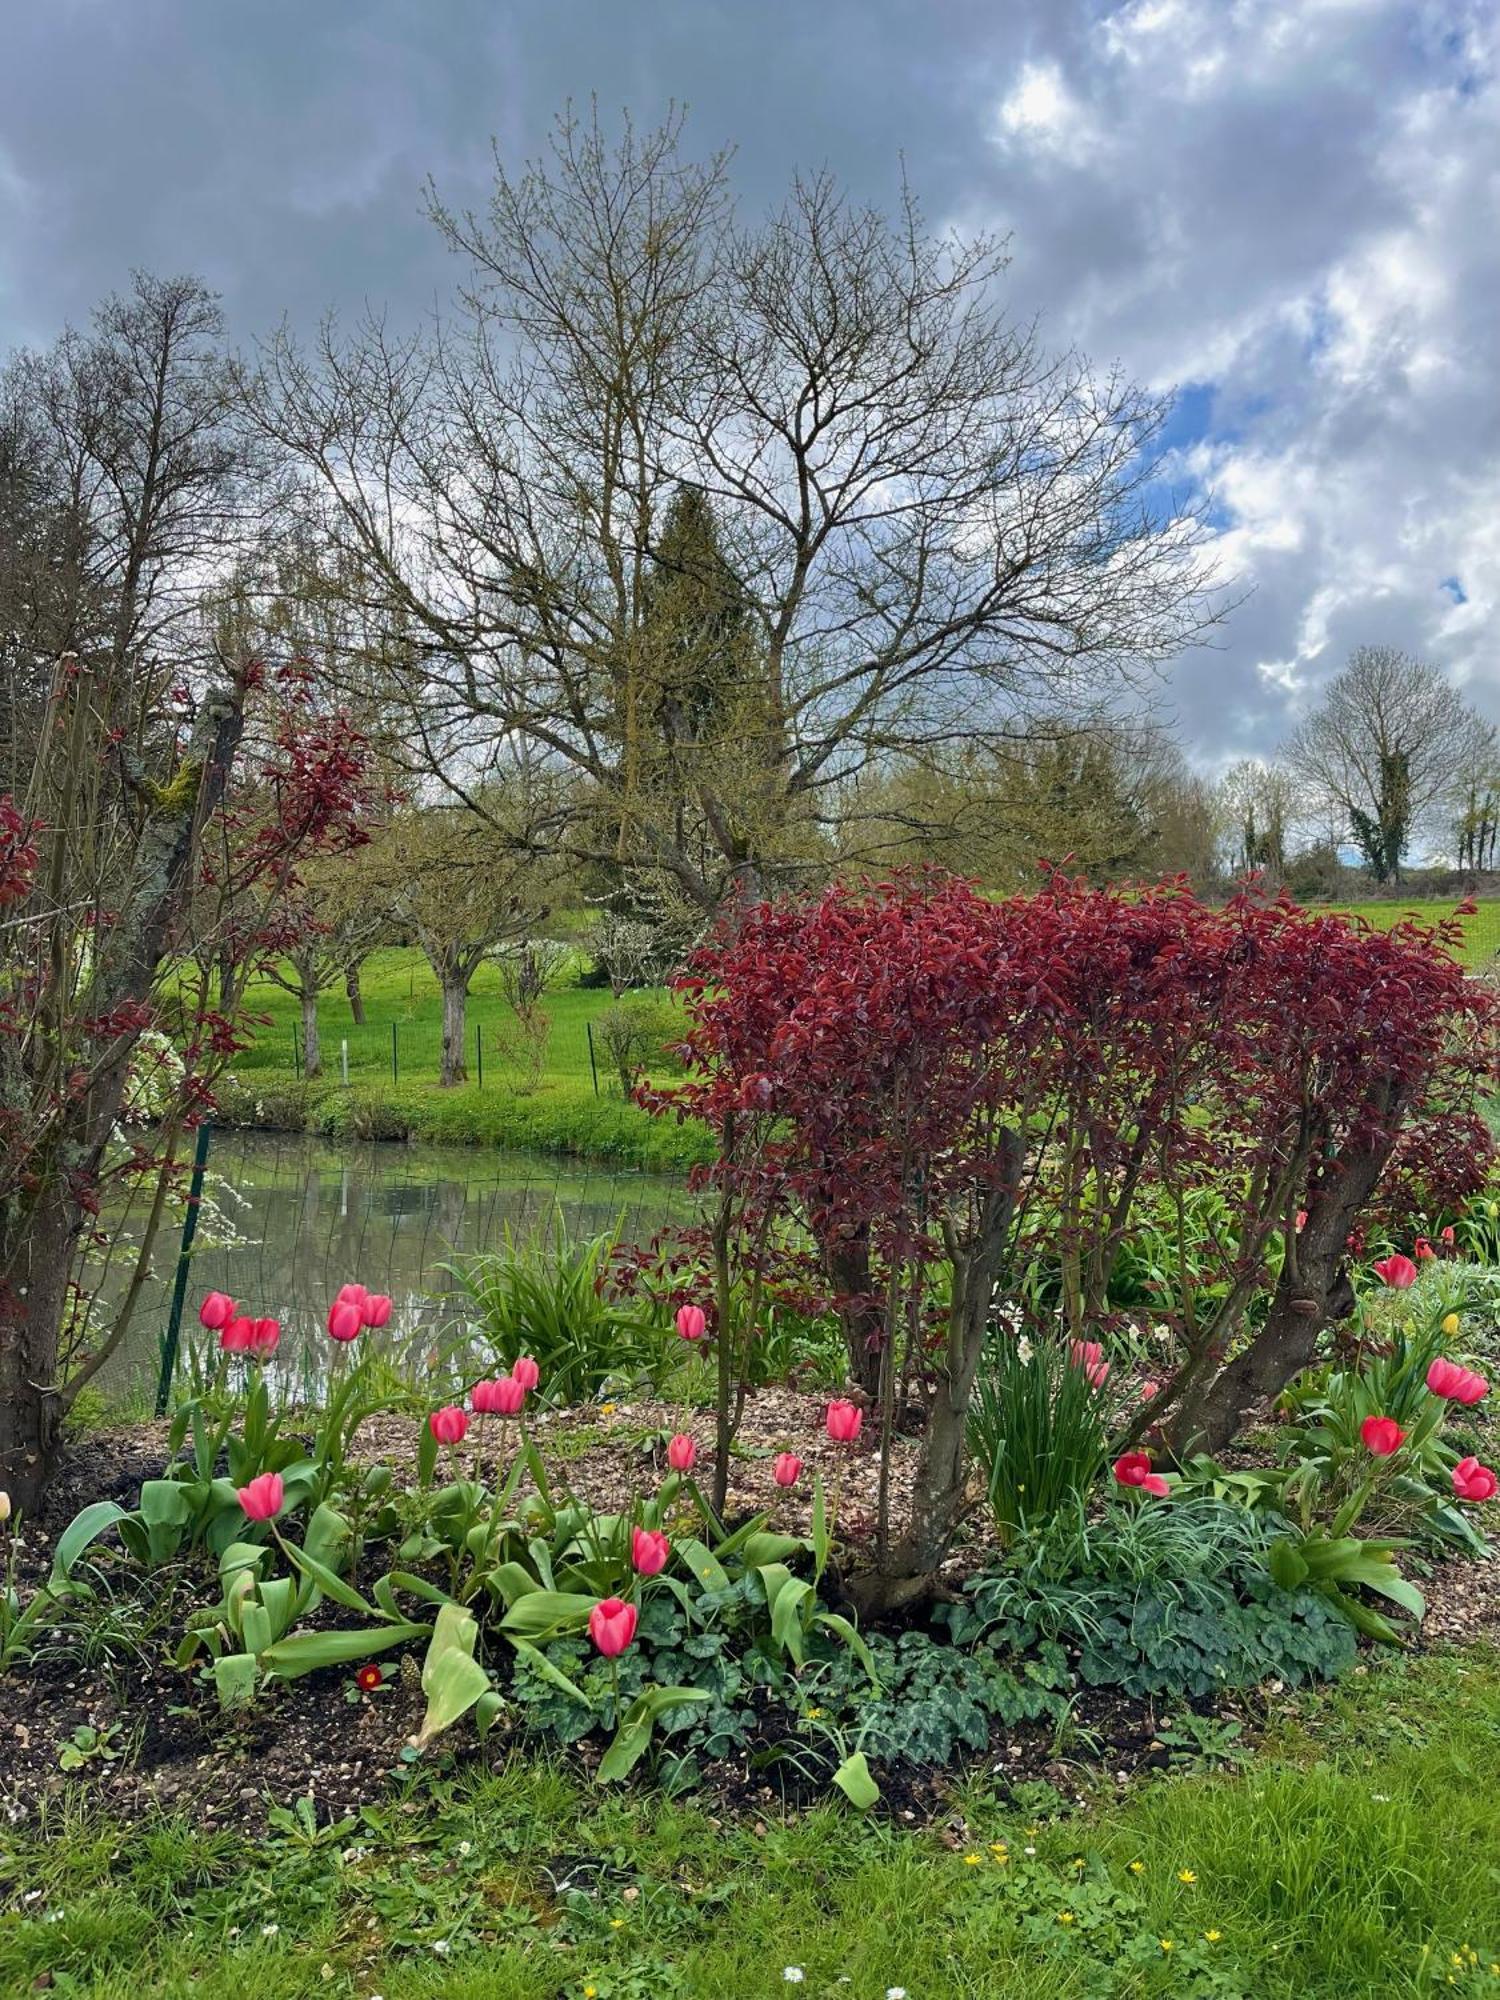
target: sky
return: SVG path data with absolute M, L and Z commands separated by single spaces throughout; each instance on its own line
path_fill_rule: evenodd
M 423 214 L 428 175 L 451 207 L 483 202 L 495 145 L 512 165 L 542 148 L 552 116 L 571 97 L 651 123 L 673 102 L 686 107 L 692 147 L 735 146 L 733 180 L 747 216 L 774 205 L 792 169 L 828 167 L 862 199 L 890 203 L 904 170 L 934 226 L 1001 230 L 1012 240 L 1004 303 L 1058 348 L 1072 346 L 1178 398 L 1170 432 L 1173 483 L 1208 506 L 1218 565 L 1242 597 L 1214 645 L 1177 662 L 1161 702 L 1204 769 L 1272 750 L 1358 643 L 1397 644 L 1438 664 L 1500 721 L 1500 6 L 1493 0 L 787 0 L 17 0 L 0 0 L 0 348 L 46 342 L 138 267 L 199 273 L 220 291 L 236 342 L 374 304 L 407 321 L 449 298 L 460 273 Z

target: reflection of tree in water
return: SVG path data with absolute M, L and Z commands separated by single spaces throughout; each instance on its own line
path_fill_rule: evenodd
M 358 1142 L 343 1154 L 323 1141 L 292 1135 L 227 1133 L 215 1138 L 211 1164 L 248 1202 L 239 1245 L 207 1248 L 195 1258 L 188 1296 L 193 1303 L 208 1289 L 226 1290 L 253 1312 L 276 1314 L 283 1323 L 283 1343 L 276 1372 L 283 1393 L 312 1394 L 330 1358 L 325 1323 L 328 1304 L 341 1285 L 355 1281 L 393 1297 L 389 1345 L 419 1361 L 450 1316 L 442 1300 L 447 1283 L 439 1266 L 456 1254 L 503 1248 L 506 1238 L 525 1246 L 561 1227 L 576 1240 L 621 1228 L 625 1237 L 646 1237 L 691 1207 L 680 1183 L 664 1177 L 563 1164 L 546 1158 Z M 172 1276 L 172 1252 L 167 1248 L 129 1350 L 118 1357 L 110 1377 L 119 1389 L 153 1370 Z

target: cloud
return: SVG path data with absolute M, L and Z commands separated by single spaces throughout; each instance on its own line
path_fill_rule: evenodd
M 1500 30 L 1492 0 L 949 0 L 830 0 L 814 10 L 787 0 L 661 0 L 638 10 L 590 0 L 503 10 L 477 0 L 418 10 L 399 0 L 323 9 L 283 0 L 230 11 L 189 0 L 55 0 L 14 14 L 0 71 L 0 342 L 43 339 L 139 265 L 200 271 L 223 289 L 234 330 L 247 341 L 287 313 L 304 328 L 329 304 L 357 313 L 367 299 L 410 319 L 450 293 L 456 274 L 420 212 L 428 171 L 457 205 L 483 203 L 493 136 L 511 164 L 543 145 L 550 117 L 568 96 L 656 119 L 672 99 L 688 105 L 691 144 L 735 143 L 734 179 L 751 214 L 775 201 L 793 167 L 831 166 L 861 198 L 890 202 L 903 167 L 934 220 L 1011 232 L 1007 300 L 1020 317 L 1041 314 L 1043 337 L 1185 394 L 1171 432 L 1174 477 L 1210 496 L 1220 558 L 1251 590 L 1212 648 L 1180 662 L 1169 694 L 1189 743 L 1207 764 L 1271 748 L 1357 642 L 1403 644 L 1445 665 L 1500 717 L 1500 394 L 1492 361 L 1500 290 Z

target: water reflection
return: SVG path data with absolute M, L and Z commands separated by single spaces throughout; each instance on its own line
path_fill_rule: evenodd
M 355 1280 L 394 1299 L 388 1339 L 411 1354 L 425 1350 L 451 1313 L 442 1263 L 454 1254 L 502 1247 L 507 1236 L 527 1242 L 561 1223 L 572 1237 L 586 1237 L 619 1227 L 626 1239 L 644 1240 L 669 1220 L 692 1211 L 680 1180 L 536 1155 L 371 1142 L 332 1143 L 306 1136 L 233 1133 L 215 1136 L 208 1167 L 226 1186 L 217 1199 L 242 1239 L 227 1245 L 213 1240 L 212 1214 L 205 1220 L 210 1239 L 193 1253 L 189 1312 L 208 1289 L 228 1292 L 247 1313 L 277 1315 L 284 1329 L 277 1370 L 289 1386 L 304 1384 L 329 1358 L 323 1318 L 340 1285 Z M 138 1309 L 129 1339 L 107 1372 L 106 1385 L 117 1393 L 153 1381 L 170 1294 L 175 1246 L 162 1245 L 157 1276 Z

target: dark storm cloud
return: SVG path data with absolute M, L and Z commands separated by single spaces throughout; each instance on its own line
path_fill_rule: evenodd
M 201 272 L 221 290 L 237 337 L 372 302 L 408 319 L 447 295 L 456 275 L 421 211 L 427 174 L 454 205 L 483 201 L 493 137 L 510 163 L 537 149 L 565 98 L 629 106 L 642 123 L 685 101 L 696 146 L 736 145 L 735 183 L 751 209 L 773 202 L 792 167 L 829 165 L 864 198 L 889 201 L 904 164 L 933 221 L 1012 231 L 1011 296 L 1019 312 L 1042 311 L 1047 332 L 1158 386 L 1195 384 L 1176 432 L 1179 477 L 1212 490 L 1225 565 L 1254 589 L 1215 651 L 1181 663 L 1171 695 L 1186 736 L 1207 760 L 1269 747 L 1350 645 L 1373 638 L 1423 649 L 1500 714 L 1500 667 L 1489 639 L 1500 605 L 1500 405 L 1491 358 L 1500 287 L 1500 99 L 1492 6 L 1368 0 L 1136 0 L 1121 5 L 874 0 L 817 7 L 679 0 L 525 6 L 414 0 L 4 0 L 0 42 L 0 344 L 45 340 L 136 266 Z

